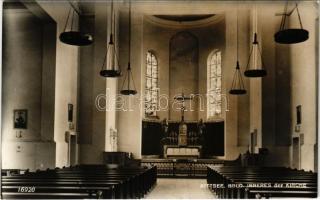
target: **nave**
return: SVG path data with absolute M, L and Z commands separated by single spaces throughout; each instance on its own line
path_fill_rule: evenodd
M 158 178 L 157 180 L 157 184 L 150 193 L 146 195 L 147 200 L 148 199 L 211 199 L 215 197 L 210 190 L 206 187 L 204 186 L 207 184 L 206 179 L 194 179 L 176 178 L 178 179 L 170 178 Z
M 8 199 L 107 199 L 133 199 L 137 198 L 156 199 L 201 199 L 224 198 L 233 199 L 288 198 L 292 197 L 309 198 L 313 198 L 317 197 L 317 173 L 310 172 L 282 167 L 236 166 L 208 166 L 206 179 L 193 178 L 189 177 L 183 178 L 157 178 L 157 166 L 152 167 L 126 166 L 111 169 L 104 165 L 82 165 L 78 166 L 66 168 L 32 172 L 26 171 L 21 173 L 13 170 L 2 171 L 2 177 L 1 194 L 3 198 Z

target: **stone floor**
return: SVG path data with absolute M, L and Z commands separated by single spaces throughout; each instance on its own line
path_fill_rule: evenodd
M 210 199 L 214 198 L 214 195 L 209 190 L 205 188 L 201 188 L 201 184 L 206 184 L 206 179 L 186 179 L 178 178 L 180 179 L 168 178 L 158 178 L 157 183 L 157 184 L 153 190 L 145 197 L 148 199 Z

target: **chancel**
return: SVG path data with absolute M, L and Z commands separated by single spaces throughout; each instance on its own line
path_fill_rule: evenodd
M 31 0 L 4 0 L 2 8 L 2 58 L 1 81 L 1 199 L 132 199 L 136 198 L 155 199 L 270 198 L 317 198 L 319 83 L 319 1 L 279 1 L 135 0 L 101 0 L 93 1 L 77 0 L 53 1 Z

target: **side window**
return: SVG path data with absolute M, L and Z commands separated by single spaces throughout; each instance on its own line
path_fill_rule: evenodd
M 221 114 L 222 107 L 221 104 L 221 89 L 222 91 L 221 84 L 221 76 L 222 78 L 221 69 L 221 51 L 214 51 L 209 54 L 209 56 L 207 60 L 207 108 L 207 118 L 211 118 L 213 117 Z
M 156 112 L 158 107 L 158 100 L 159 96 L 158 91 L 158 62 L 156 57 L 155 54 L 148 50 L 147 55 L 146 65 L 145 88 L 145 115 L 148 116 L 156 116 Z

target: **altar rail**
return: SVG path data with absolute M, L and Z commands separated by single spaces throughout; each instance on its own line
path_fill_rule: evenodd
M 141 164 L 142 166 L 151 167 L 156 166 L 157 168 L 157 176 L 160 177 L 174 177 L 195 178 L 205 178 L 207 174 L 207 167 L 220 166 L 224 165 L 227 161 L 215 159 L 143 159 L 141 160 Z

